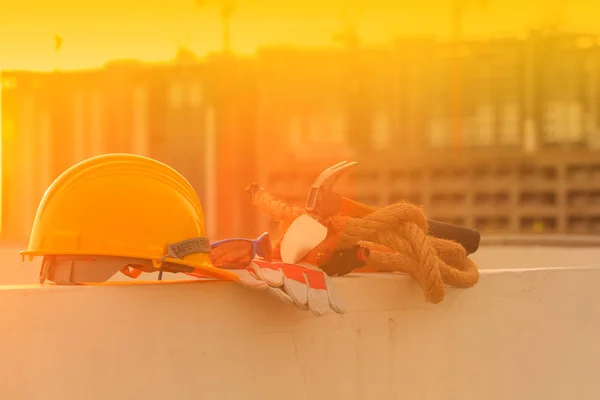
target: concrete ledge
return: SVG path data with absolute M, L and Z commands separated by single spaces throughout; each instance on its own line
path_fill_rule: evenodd
M 600 302 L 597 288 L 600 277 L 600 268 L 482 271 L 481 282 L 474 288 L 463 290 L 449 288 L 446 299 L 441 305 L 427 305 L 416 283 L 404 275 L 375 274 L 355 275 L 334 279 L 335 290 L 346 306 L 348 313 L 318 318 L 277 301 L 266 294 L 219 282 L 164 285 L 66 287 L 8 286 L 0 288 L 0 398 L 15 400 L 26 399 L 236 399 L 462 399 L 560 399 L 597 400 L 600 396 L 597 373 L 600 369 Z
M 568 235 L 546 234 L 536 234 L 494 235 L 486 234 L 481 237 L 481 246 L 532 246 L 561 247 L 600 247 L 600 235 Z
M 484 270 L 495 269 L 551 268 L 563 268 L 583 265 L 600 266 L 600 247 L 582 247 L 574 248 L 566 246 L 562 247 L 553 247 L 538 245 L 504 246 L 502 245 L 497 246 L 486 245 L 480 247 L 478 251 L 469 257 L 476 262 L 479 268 Z

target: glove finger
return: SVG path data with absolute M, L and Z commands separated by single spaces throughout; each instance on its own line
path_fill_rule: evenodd
M 271 295 L 289 304 L 295 305 L 294 304 L 294 300 L 281 289 L 276 289 L 271 287 L 267 287 L 267 292 Z
M 269 268 L 272 264 L 253 262 L 249 267 L 252 271 L 260 280 L 265 281 L 268 285 L 272 287 L 279 288 L 283 286 L 284 282 L 284 273 L 281 269 Z
M 307 277 L 307 283 L 311 289 L 314 289 L 322 291 L 326 293 L 328 298 L 328 302 L 331 309 L 337 313 L 342 314 L 345 312 L 344 306 L 341 302 L 333 293 L 333 286 L 330 279 L 327 274 L 317 267 L 313 267 L 306 271 Z
M 308 287 L 305 282 L 300 282 L 294 279 L 290 279 L 286 277 L 284 280 L 283 288 L 284 292 L 292 298 L 295 304 L 301 308 L 306 310 L 308 307 Z
M 249 270 L 246 269 L 242 270 L 229 270 L 239 276 L 240 278 L 236 283 L 248 288 L 259 290 L 267 290 L 268 286 L 267 282 L 257 279 Z
M 308 307 L 312 312 L 318 316 L 322 316 L 328 313 L 330 308 L 328 291 L 323 290 L 308 288 Z

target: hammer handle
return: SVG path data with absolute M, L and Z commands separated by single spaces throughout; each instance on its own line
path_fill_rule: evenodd
M 464 247 L 468 254 L 472 254 L 478 249 L 480 241 L 480 234 L 477 230 L 456 225 L 432 220 L 428 220 L 429 231 L 429 235 L 442 239 L 451 240 L 459 243 Z M 341 197 L 339 207 L 340 214 L 355 217 L 363 217 L 379 209 L 344 197 Z
M 471 254 L 476 252 L 479 246 L 480 240 L 480 234 L 477 230 L 456 225 L 428 219 L 429 233 L 430 235 L 438 238 L 456 241 L 464 247 L 468 254 Z

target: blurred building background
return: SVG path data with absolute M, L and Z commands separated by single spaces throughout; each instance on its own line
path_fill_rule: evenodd
M 339 190 L 373 206 L 383 206 L 404 198 L 424 206 L 428 217 L 474 227 L 485 233 L 600 233 L 600 39 L 593 35 L 534 31 L 526 38 L 503 38 L 480 41 L 443 43 L 427 38 L 401 39 L 388 46 L 365 47 L 350 39 L 345 46 L 325 49 L 282 47 L 263 48 L 252 59 L 223 54 L 199 59 L 182 49 L 173 63 L 147 64 L 131 61 L 116 61 L 96 70 L 42 73 L 6 70 L 2 75 L 2 239 L 7 242 L 26 243 L 38 203 L 49 184 L 67 167 L 90 156 L 110 152 L 131 152 L 158 159 L 177 169 L 194 185 L 203 203 L 210 235 L 216 239 L 235 236 L 253 236 L 270 227 L 269 220 L 255 211 L 243 189 L 254 180 L 290 203 L 302 205 L 314 178 L 327 166 L 348 158 L 361 163 L 340 183 Z

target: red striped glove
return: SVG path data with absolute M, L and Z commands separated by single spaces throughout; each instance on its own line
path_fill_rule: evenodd
M 344 314 L 344 308 L 340 301 L 334 296 L 330 279 L 321 269 L 307 264 L 289 264 L 279 261 L 268 262 L 263 260 L 256 259 L 244 270 L 229 270 L 240 275 L 239 284 L 255 289 L 268 291 L 280 298 L 303 309 L 308 310 L 319 316 L 327 314 L 330 310 L 339 314 Z

